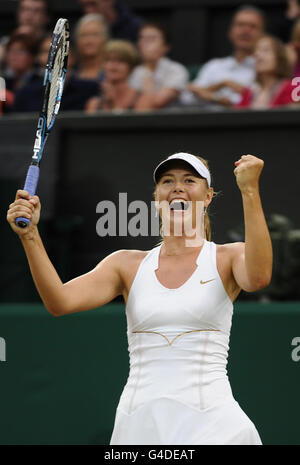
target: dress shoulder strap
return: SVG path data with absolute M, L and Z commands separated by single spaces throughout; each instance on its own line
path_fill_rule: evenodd
M 215 268 L 217 267 L 216 256 L 216 244 L 214 242 L 210 242 L 210 254 L 213 264 Z
M 156 247 L 151 250 L 152 256 L 152 261 L 153 269 L 156 270 L 158 269 L 159 265 L 159 258 L 160 252 L 162 245 L 161 243 L 160 245 Z

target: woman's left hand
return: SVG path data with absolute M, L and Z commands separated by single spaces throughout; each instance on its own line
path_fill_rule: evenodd
M 245 192 L 258 189 L 258 181 L 264 165 L 264 161 L 252 155 L 243 155 L 240 159 L 235 162 L 235 167 L 234 172 L 238 186 L 242 193 Z

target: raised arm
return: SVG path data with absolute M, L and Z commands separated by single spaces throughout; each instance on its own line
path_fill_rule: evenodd
M 126 251 L 119 251 L 114 253 L 107 257 L 97 265 L 95 269 L 64 284 L 59 277 L 46 252 L 38 232 L 37 226 L 40 215 L 40 202 L 37 196 L 31 197 L 26 191 L 18 190 L 15 201 L 9 207 L 7 215 L 7 219 L 11 227 L 18 235 L 25 250 L 33 279 L 37 289 L 44 304 L 47 309 L 52 315 L 57 316 L 92 309 L 103 305 L 109 302 L 122 293 L 123 287 L 123 283 L 120 274 L 120 264 Z M 16 218 L 20 216 L 30 218 L 31 220 L 30 226 L 24 229 L 17 227 L 14 222 Z
M 235 162 L 236 167 L 234 172 L 238 186 L 241 192 L 244 212 L 245 236 L 245 243 L 239 243 L 233 244 L 232 251 L 232 271 L 237 284 L 244 290 L 248 292 L 252 292 L 265 287 L 271 282 L 273 258 L 272 245 L 270 236 L 262 207 L 259 191 L 259 178 L 264 165 L 264 161 L 252 155 L 243 155 L 239 160 Z

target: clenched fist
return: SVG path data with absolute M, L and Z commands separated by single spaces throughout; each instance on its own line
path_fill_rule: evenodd
M 243 155 L 240 159 L 235 162 L 235 167 L 234 172 L 238 186 L 242 193 L 254 189 L 258 189 L 258 181 L 264 165 L 264 161 L 252 155 Z
M 7 214 L 7 220 L 14 232 L 16 232 L 20 237 L 32 234 L 32 233 L 39 221 L 41 205 L 38 196 L 31 197 L 27 191 L 23 190 L 18 190 L 16 194 L 15 200 L 9 207 Z M 15 223 L 15 219 L 19 217 L 24 217 L 30 219 L 30 225 L 25 228 L 19 228 Z

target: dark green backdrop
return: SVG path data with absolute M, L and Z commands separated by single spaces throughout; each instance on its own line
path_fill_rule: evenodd
M 0 305 L 0 336 L 6 341 L 6 361 L 0 361 L 0 444 L 109 444 L 116 407 L 129 370 L 126 331 L 126 319 L 123 305 L 113 304 L 91 311 L 58 318 L 53 318 L 40 304 L 14 305 Z M 293 338 L 300 337 L 300 303 L 275 303 L 269 304 L 237 303 L 235 307 L 230 347 L 228 371 L 235 398 L 255 424 L 264 444 L 300 444 L 299 424 L 300 410 L 299 388 L 300 380 L 300 363 L 292 360 L 291 353 L 295 347 L 291 345 Z

